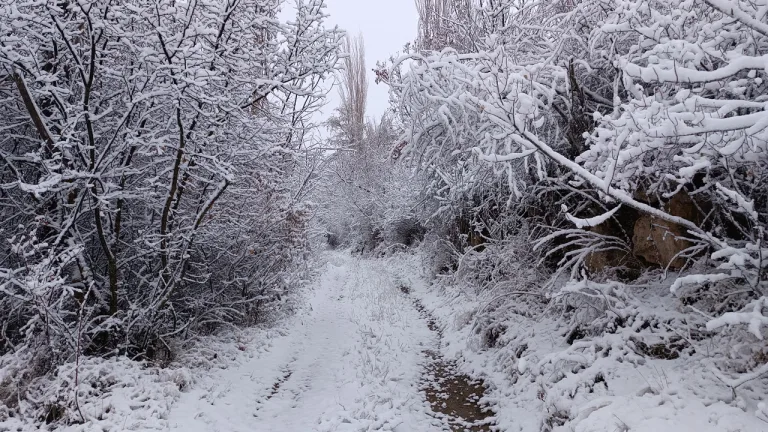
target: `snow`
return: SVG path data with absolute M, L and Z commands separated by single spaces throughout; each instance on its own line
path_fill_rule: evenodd
M 567 344 L 562 336 L 567 329 L 557 316 L 539 315 L 507 309 L 503 333 L 494 347 L 486 347 L 478 340 L 477 325 L 490 304 L 487 298 L 438 284 L 430 286 L 421 269 L 422 256 L 405 252 L 386 259 L 363 259 L 341 252 L 328 254 L 317 279 L 304 292 L 306 300 L 293 315 L 267 328 L 253 328 L 230 336 L 203 340 L 183 353 L 173 366 L 163 369 L 124 359 L 81 359 L 79 403 L 86 422 L 55 429 L 70 432 L 126 430 L 173 430 L 194 432 L 287 431 L 447 431 L 444 420 L 430 411 L 419 382 L 425 374 L 426 350 L 437 350 L 448 359 L 455 360 L 461 372 L 482 380 L 490 387 L 481 401 L 490 405 L 499 431 L 538 432 L 549 423 L 553 432 L 675 431 L 706 432 L 756 432 L 765 430 L 767 416 L 764 390 L 768 364 L 732 380 L 714 367 L 702 348 L 675 359 L 656 359 L 633 352 L 634 337 L 652 337 L 624 329 Z M 671 295 L 669 287 L 659 286 L 652 295 L 631 304 L 627 293 L 615 286 L 604 295 L 624 299 L 635 316 L 675 317 L 664 295 Z M 45 397 L 51 400 L 66 398 L 74 368 L 67 363 L 57 373 L 58 384 L 49 386 Z M 412 296 L 419 299 L 437 319 L 442 343 L 415 309 Z M 0 430 L 39 431 L 39 425 L 25 424 L 18 418 L 0 417 Z M 736 321 L 761 320 L 762 298 Z M 401 293 L 400 286 L 410 287 L 410 294 Z
M 593 227 L 601 224 L 613 216 L 616 212 L 621 206 L 620 205 L 600 215 L 589 218 L 578 218 L 574 216 L 569 213 L 566 213 L 566 218 L 571 222 L 578 228 Z
M 11 153 L 2 155 L 6 244 L 0 279 L 0 430 L 112 431 L 116 430 L 243 431 L 438 431 L 451 427 L 424 381 L 468 377 L 480 382 L 476 407 L 492 407 L 494 429 L 529 432 L 768 431 L 768 293 L 766 289 L 768 97 L 764 80 L 768 70 L 768 0 L 571 1 L 421 2 L 418 39 L 402 48 L 405 56 L 377 66 L 377 78 L 390 86 L 392 109 L 378 124 L 365 122 L 364 104 L 355 104 L 351 84 L 329 126 L 329 147 L 314 146 L 311 118 L 322 107 L 323 81 L 343 69 L 343 30 L 326 28 L 324 0 L 297 1 L 290 22 L 268 10 L 280 1 L 98 3 L 65 11 L 50 2 L 9 2 L 0 21 L 12 30 L 0 38 L 0 60 L 12 74 L 21 100 L 0 106 Z M 663 221 L 679 246 L 669 254 L 643 246 L 659 240 L 641 230 L 641 214 Z M 320 234 L 355 251 L 321 252 L 313 283 L 306 261 Z M 38 59 L 52 46 L 62 46 L 60 74 Z M 632 208 L 613 229 L 587 230 L 616 218 L 621 205 Z M 445 402 L 455 392 L 435 387 Z
M 768 386 L 768 365 L 756 369 L 742 380 L 731 380 L 712 369 L 710 358 L 716 358 L 717 339 L 712 340 L 713 346 L 697 346 L 695 352 L 672 359 L 659 359 L 636 354 L 632 337 L 650 338 L 654 335 L 620 329 L 617 333 L 585 338 L 569 345 L 563 336 L 569 329 L 556 315 L 538 314 L 512 301 L 501 306 L 503 333 L 493 347 L 484 346 L 478 335 L 478 324 L 491 303 L 487 296 L 477 295 L 461 287 L 436 283 L 431 285 L 415 277 L 413 295 L 419 298 L 438 320 L 443 332 L 443 355 L 458 361 L 462 372 L 484 380 L 491 387 L 485 398 L 495 412 L 499 431 L 538 432 L 545 429 L 555 432 L 649 432 L 672 431 L 697 432 L 758 432 L 768 430 L 765 390 Z M 655 316 L 668 321 L 676 315 L 668 285 L 660 284 L 630 306 L 637 318 L 648 320 Z M 400 258 L 395 267 L 402 273 L 418 274 L 420 258 Z M 645 339 L 650 345 L 654 339 Z
M 75 363 L 68 363 L 59 367 L 55 377 L 35 383 L 26 390 L 40 399 L 34 402 L 41 402 L 49 406 L 71 406 L 74 398 L 73 386 L 77 389 L 79 409 L 69 415 L 75 420 L 85 419 L 84 423 L 65 426 L 50 426 L 37 424 L 36 419 L 4 415 L 4 406 L 0 404 L 0 431 L 25 431 L 53 430 L 65 432 L 82 432 L 120 430 L 144 431 L 165 429 L 165 418 L 171 406 L 180 394 L 180 390 L 192 382 L 187 368 L 161 369 L 122 357 L 107 359 L 90 357 L 80 360 L 79 373 L 75 376 Z M 6 382 L 2 372 L 6 365 L 0 362 L 0 381 Z
M 445 430 L 445 424 L 431 410 L 421 389 L 427 350 L 437 347 L 437 338 L 415 308 L 410 298 L 399 289 L 399 276 L 382 261 L 357 259 L 344 252 L 330 254 L 315 282 L 305 289 L 306 299 L 295 314 L 269 327 L 241 330 L 226 336 L 202 339 L 182 352 L 176 362 L 166 369 L 122 358 L 80 360 L 80 406 L 87 421 L 54 429 L 70 432 L 174 430 L 194 432 L 283 431 L 287 432 L 380 430 L 397 432 Z M 46 386 L 45 397 L 52 401 L 70 396 L 74 362 L 60 367 L 57 383 Z M 35 431 L 43 427 L 34 419 L 7 418 L 0 409 L 0 430 Z M 13 371 L 0 362 L 0 380 Z
M 727 188 L 718 182 L 715 185 L 718 191 L 724 198 L 729 199 L 736 203 L 738 208 L 739 209 L 750 216 L 753 220 L 758 221 L 758 215 L 754 208 L 754 200 L 748 200 L 744 198 L 741 194 L 736 191 Z
M 528 368 L 528 362 L 526 358 L 522 357 L 518 359 L 518 364 L 517 368 L 519 373 L 522 374 L 526 372 Z
M 704 71 L 678 67 L 671 69 L 660 68 L 655 66 L 643 67 L 624 61 L 620 66 L 629 74 L 634 77 L 638 77 L 647 82 L 656 81 L 669 82 L 676 83 L 680 82 L 693 83 L 703 83 L 725 79 L 742 70 L 748 70 L 752 69 L 765 70 L 768 65 L 768 56 L 754 57 L 746 56 L 733 60 L 726 66 L 714 71 Z
M 425 359 L 423 351 L 435 343 L 435 338 L 409 300 L 396 286 L 394 277 L 381 262 L 359 260 L 344 254 L 332 254 L 318 281 L 310 290 L 307 310 L 295 316 L 282 335 L 269 340 L 240 365 L 221 370 L 207 377 L 181 398 L 167 419 L 171 430 L 193 431 L 354 431 L 377 430 L 404 431 L 441 431 L 441 422 L 432 417 L 418 385 Z
M 749 331 L 759 340 L 764 340 L 761 332 L 762 326 L 768 326 L 768 317 L 762 314 L 762 310 L 768 303 L 768 297 L 762 297 L 751 304 L 752 312 L 728 312 L 714 319 L 710 320 L 707 324 L 707 330 L 713 330 L 728 325 L 734 326 L 741 324 L 748 324 Z
M 736 277 L 725 273 L 717 273 L 713 274 L 705 274 L 707 275 L 698 274 L 688 275 L 680 277 L 671 285 L 670 290 L 671 292 L 676 293 L 682 286 L 716 282 Z

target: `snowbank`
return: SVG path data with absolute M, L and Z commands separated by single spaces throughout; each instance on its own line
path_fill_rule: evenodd
M 608 432 L 649 432 L 672 431 L 711 432 L 756 432 L 768 430 L 766 403 L 768 399 L 768 375 L 762 374 L 733 390 L 713 373 L 712 364 L 735 367 L 754 343 L 744 331 L 729 329 L 720 333 L 706 333 L 706 317 L 696 320 L 676 309 L 681 302 L 670 293 L 669 283 L 662 282 L 632 291 L 615 286 L 591 287 L 598 293 L 612 299 L 606 311 L 591 311 L 583 304 L 573 310 L 553 307 L 546 299 L 539 305 L 521 295 L 476 294 L 465 287 L 449 286 L 439 280 L 431 285 L 423 280 L 419 256 L 406 254 L 390 259 L 390 266 L 409 278 L 413 292 L 441 323 L 444 337 L 443 355 L 458 360 L 463 371 L 492 385 L 485 400 L 496 410 L 498 424 L 503 431 Z M 756 356 L 751 366 L 757 369 L 760 358 Z M 589 316 L 576 316 L 586 308 Z

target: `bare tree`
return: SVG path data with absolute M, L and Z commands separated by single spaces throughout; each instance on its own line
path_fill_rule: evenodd
M 340 132 L 339 137 L 343 136 L 346 145 L 359 150 L 362 144 L 365 125 L 366 106 L 367 102 L 368 82 L 365 55 L 365 45 L 362 35 L 352 38 L 347 35 L 341 48 L 348 54 L 344 59 L 344 68 L 340 71 L 339 88 L 340 104 L 338 108 L 338 116 L 334 119 Z
M 416 46 L 418 50 L 427 50 L 438 51 L 448 47 L 463 52 L 470 51 L 476 47 L 477 39 L 480 35 L 477 30 L 479 22 L 476 18 L 478 10 L 474 7 L 476 0 L 415 0 L 419 16 Z M 493 7 L 493 0 L 489 6 Z

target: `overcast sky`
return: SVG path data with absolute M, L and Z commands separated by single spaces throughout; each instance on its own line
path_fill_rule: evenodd
M 369 85 L 367 115 L 374 116 L 378 119 L 384 112 L 388 106 L 388 91 L 386 85 L 375 85 L 375 76 L 371 70 L 379 60 L 386 60 L 390 55 L 402 50 L 404 44 L 415 39 L 417 29 L 418 17 L 414 0 L 325 0 L 328 6 L 326 10 L 330 16 L 328 21 L 330 25 L 336 25 L 345 30 L 352 36 L 362 34 L 365 40 L 366 50 L 366 66 L 369 72 Z M 329 96 L 331 102 L 325 109 L 327 115 L 338 104 L 338 93 L 335 88 Z

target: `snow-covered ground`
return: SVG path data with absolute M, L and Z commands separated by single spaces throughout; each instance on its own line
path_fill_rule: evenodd
M 727 339 L 713 338 L 681 353 L 679 357 L 664 359 L 641 355 L 632 346 L 632 337 L 648 337 L 660 331 L 617 332 L 588 337 L 570 344 L 566 341 L 568 323 L 556 314 L 522 312 L 512 301 L 495 314 L 501 318 L 501 333 L 493 347 L 485 347 L 476 325 L 489 303 L 488 299 L 475 295 L 462 287 L 449 287 L 428 283 L 420 276 L 419 254 L 404 254 L 390 259 L 388 267 L 395 273 L 409 275 L 412 293 L 435 317 L 443 335 L 441 352 L 445 357 L 456 361 L 461 372 L 485 381 L 489 388 L 483 400 L 496 411 L 496 426 L 500 431 L 532 432 L 768 432 L 768 376 L 758 377 L 733 391 L 713 374 L 710 366 L 713 359 L 739 347 L 727 345 Z M 673 316 L 677 300 L 670 297 L 668 288 L 662 287 L 635 301 L 646 306 L 637 312 L 639 319 L 651 314 Z
M 306 288 L 304 305 L 295 314 L 269 329 L 247 329 L 232 337 L 207 340 L 184 352 L 172 368 L 147 367 L 124 359 L 85 360 L 80 373 L 80 409 L 86 422 L 52 429 L 68 431 L 167 430 L 190 432 L 266 432 L 363 431 L 424 432 L 448 430 L 448 418 L 433 412 L 425 397 L 424 381 L 428 374 L 429 353 L 441 355 L 458 367 L 458 372 L 483 380 L 489 387 L 482 401 L 493 409 L 494 430 L 529 432 L 548 430 L 556 432 L 767 432 L 768 423 L 760 417 L 760 403 L 766 403 L 765 379 L 757 379 L 732 392 L 707 371 L 707 358 L 703 353 L 666 360 L 640 356 L 628 349 L 618 333 L 601 335 L 593 340 L 568 344 L 563 336 L 565 328 L 556 316 L 525 316 L 511 312 L 496 346 L 483 348 L 472 325 L 484 302 L 460 290 L 452 291 L 429 285 L 421 275 L 418 254 L 402 254 L 386 259 L 362 259 L 340 252 L 327 254 L 315 282 Z M 40 426 L 14 418 L 0 418 L 0 431 L 37 430 Z M 430 329 L 426 318 L 413 306 L 415 297 L 438 322 Z M 57 380 L 65 383 L 72 371 L 61 367 Z M 66 392 L 67 387 L 50 384 L 49 395 Z M 604 346 L 605 356 L 593 348 Z
M 60 367 L 55 377 L 40 382 L 41 406 L 53 406 L 63 415 L 48 425 L 29 408 L 30 416 L 8 416 L 0 409 L 0 431 L 53 430 L 71 432 L 171 430 L 189 432 L 267 432 L 362 431 L 425 432 L 450 430 L 449 423 L 457 419 L 433 412 L 425 392 L 426 380 L 439 379 L 458 382 L 452 375 L 433 376 L 429 371 L 439 345 L 439 333 L 429 327 L 427 317 L 418 311 L 407 289 L 415 280 L 390 267 L 388 260 L 355 258 L 345 251 L 325 254 L 314 282 L 304 289 L 295 313 L 267 327 L 245 329 L 200 340 L 191 346 L 178 349 L 178 357 L 167 369 L 122 358 L 86 358 L 81 361 L 78 379 L 73 363 Z
M 409 298 L 398 289 L 396 278 L 381 261 L 356 259 L 342 253 L 331 254 L 319 279 L 310 289 L 307 310 L 296 315 L 283 334 L 268 340 L 263 348 L 246 361 L 209 375 L 181 397 L 168 416 L 169 429 L 183 431 L 283 431 L 287 432 L 380 430 L 387 431 L 441 431 L 444 425 L 430 414 L 419 384 L 425 360 L 424 350 L 435 346 L 436 336 L 414 308 Z

